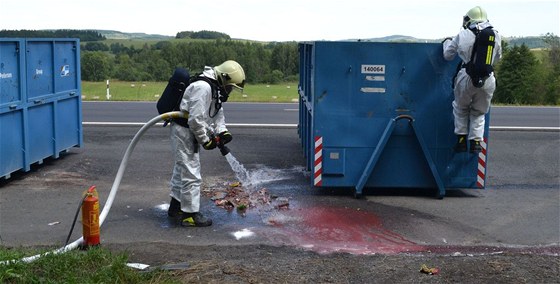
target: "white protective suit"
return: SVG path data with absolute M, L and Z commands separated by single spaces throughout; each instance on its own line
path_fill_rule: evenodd
M 455 134 L 460 135 L 468 135 L 469 140 L 483 141 L 485 122 L 485 115 L 489 110 L 492 97 L 496 87 L 496 82 L 493 72 L 481 88 L 474 87 L 471 79 L 467 73 L 465 68 L 461 68 L 455 79 L 454 90 L 453 112 L 455 119 Z M 475 35 L 470 29 L 462 29 L 453 39 L 443 41 L 443 55 L 446 60 L 453 60 L 457 54 L 464 63 L 469 63 L 475 40 Z M 497 64 L 502 55 L 501 38 L 495 29 L 495 45 L 493 51 L 493 65 Z M 487 20 L 486 22 L 475 24 L 477 29 L 481 30 L 491 25 Z
M 189 113 L 188 122 L 189 127 L 184 127 L 174 123 L 171 124 L 171 139 L 175 163 L 170 184 L 171 190 L 170 196 L 181 202 L 181 211 L 189 213 L 194 212 L 199 212 L 200 202 L 200 189 L 202 181 L 201 174 L 201 167 L 199 153 L 200 145 L 209 141 L 211 135 L 217 135 L 222 132 L 227 130 L 225 124 L 225 120 L 222 107 L 215 114 L 215 99 L 212 98 L 212 93 L 211 86 L 205 81 L 200 80 L 192 83 L 187 87 L 183 95 L 180 105 L 180 109 Z M 215 73 L 211 67 L 205 66 L 202 76 L 215 79 Z

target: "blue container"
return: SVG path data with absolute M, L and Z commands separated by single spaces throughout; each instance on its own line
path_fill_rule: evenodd
M 487 143 L 483 143 L 485 150 L 479 155 L 467 153 L 454 153 L 453 148 L 456 141 L 452 110 L 453 93 L 451 84 L 459 60 L 450 62 L 443 60 L 441 44 L 429 43 L 324 42 L 312 42 L 299 44 L 300 62 L 300 81 L 299 85 L 300 103 L 299 133 L 307 163 L 307 168 L 313 172 L 311 181 L 314 186 L 325 187 L 352 187 L 357 195 L 361 195 L 364 187 L 389 188 L 435 188 L 439 197 L 444 197 L 446 188 L 483 188 L 485 184 Z M 488 134 L 489 115 L 487 117 L 485 136 Z
M 81 147 L 83 143 L 81 116 L 81 93 L 79 39 L 18 39 L 2 38 L 0 42 L 0 177 L 9 178 L 11 173 L 19 170 L 28 171 L 33 163 L 42 163 L 43 159 L 50 157 L 58 158 L 61 153 L 73 147 Z

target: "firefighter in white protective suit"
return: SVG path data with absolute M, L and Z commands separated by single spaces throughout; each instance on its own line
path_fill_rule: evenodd
M 188 113 L 188 127 L 184 127 L 176 123 L 171 123 L 171 139 L 175 163 L 170 184 L 171 192 L 171 200 L 168 212 L 169 217 L 179 218 L 182 226 L 191 226 L 202 227 L 212 225 L 212 220 L 200 213 L 200 194 L 202 181 L 199 151 L 200 145 L 208 151 L 232 141 L 232 134 L 226 129 L 224 113 L 221 104 L 226 101 L 230 93 L 234 89 L 243 90 L 245 79 L 244 69 L 236 62 L 231 59 L 218 66 L 212 67 L 206 66 L 200 76 L 205 78 L 198 77 L 185 89 L 179 109 Z
M 465 152 L 469 148 L 471 153 L 479 153 L 482 149 L 481 142 L 483 141 L 485 125 L 485 115 L 489 110 L 493 94 L 496 88 L 496 81 L 493 71 L 493 67 L 500 59 L 502 54 L 501 43 L 501 37 L 488 21 L 486 11 L 478 6 L 469 10 L 463 18 L 463 25 L 459 33 L 454 38 L 446 38 L 443 42 L 443 55 L 446 60 L 453 60 L 457 54 L 462 61 L 461 66 L 454 80 L 454 93 L 453 110 L 455 127 L 454 132 L 457 136 L 457 142 L 454 149 L 458 152 Z M 475 50 L 482 55 L 482 59 L 477 61 L 479 55 L 475 55 Z M 484 40 L 476 35 L 487 35 Z M 486 72 L 476 72 L 470 70 L 483 70 Z M 471 145 L 467 148 L 467 141 Z M 474 45 L 476 40 L 478 44 Z

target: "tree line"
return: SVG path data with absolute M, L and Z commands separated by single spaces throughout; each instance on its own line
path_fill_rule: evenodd
M 528 105 L 560 105 L 560 40 L 558 36 L 549 33 L 541 38 L 546 44 L 547 48 L 537 53 L 533 52 L 524 44 L 511 47 L 506 43 L 503 43 L 503 57 L 496 69 L 497 88 L 494 94 L 493 103 Z
M 65 30 L 0 30 L 0 37 L 31 38 L 79 38 L 81 43 L 81 69 L 82 79 L 88 81 L 101 81 L 109 78 L 126 81 L 167 81 L 175 68 L 180 67 L 188 69 L 191 73 L 199 72 L 206 66 L 215 66 L 230 58 L 239 62 L 245 69 L 248 82 L 259 83 L 272 83 L 297 80 L 298 68 L 298 54 L 296 42 L 281 43 L 262 43 L 234 40 L 227 34 L 214 31 L 183 31 L 177 33 L 175 39 L 191 39 L 191 41 L 176 42 L 164 40 L 152 45 L 145 44 L 141 49 L 119 43 L 108 44 L 104 42 L 106 38 L 96 30 Z
M 198 32 L 190 31 L 185 31 L 179 32 L 177 33 L 175 38 L 179 39 L 183 38 L 200 39 L 230 39 L 232 38 L 228 35 L 224 33 L 212 31 L 203 30 L 201 31 L 196 31 Z
M 0 30 L 0 38 L 75 38 L 79 38 L 81 42 L 100 41 L 107 39 L 99 31 L 93 30 L 75 30 L 69 29 L 47 30 L 27 30 Z M 177 39 L 182 39 L 186 38 L 193 39 L 232 39 L 229 35 L 224 33 L 213 31 L 204 30 L 200 31 L 182 31 L 177 33 L 175 37 Z
M 82 79 L 88 81 L 100 81 L 110 78 L 126 81 L 167 81 L 176 67 L 184 67 L 192 73 L 200 72 L 206 66 L 216 66 L 226 60 L 233 59 L 239 62 L 245 69 L 248 82 L 257 83 L 272 83 L 297 80 L 299 68 L 298 61 L 298 47 L 296 42 L 263 44 L 254 42 L 218 39 L 210 41 L 195 40 L 186 42 L 161 41 L 150 45 L 146 44 L 141 48 L 128 47 L 120 43 L 113 43 L 108 46 L 101 42 L 91 42 L 83 44 L 81 48 L 81 63 Z
M 103 35 L 96 31 L 92 30 L 79 30 L 61 29 L 59 30 L 0 30 L 0 37 L 5 38 L 66 38 L 78 38 L 82 41 L 101 41 L 106 39 Z
M 205 66 L 215 66 L 228 59 L 235 59 L 245 68 L 248 83 L 275 83 L 283 81 L 297 81 L 299 70 L 298 46 L 296 42 L 267 43 L 233 40 L 226 34 L 211 31 L 189 32 L 178 32 L 175 38 L 189 38 L 194 40 L 188 41 L 161 41 L 151 45 L 145 44 L 141 49 L 115 42 L 109 45 L 102 41 L 106 38 L 97 31 L 79 30 L 54 30 L 44 31 L 23 30 L 17 31 L 1 30 L 0 37 L 76 37 L 81 39 L 81 65 L 82 79 L 86 81 L 101 81 L 109 78 L 126 81 L 167 81 L 175 67 L 185 67 L 192 73 L 199 72 Z M 550 33 L 532 40 L 545 42 L 546 48 L 536 51 L 524 43 L 520 45 L 515 42 L 502 42 L 503 56 L 495 71 L 498 84 L 492 103 L 515 104 L 523 104 L 560 105 L 560 38 L 556 35 Z
M 179 42 L 164 41 L 138 49 L 116 43 L 106 46 L 100 42 L 86 43 L 82 48 L 82 79 L 88 81 L 99 81 L 111 78 L 127 81 L 167 81 L 176 66 L 187 68 L 190 72 L 199 72 L 205 65 L 214 66 L 228 59 L 235 59 L 245 68 L 248 83 L 275 83 L 283 81 L 298 81 L 299 59 L 298 46 L 296 42 L 267 44 L 218 39 L 214 41 L 201 41 Z M 539 105 L 560 105 L 560 41 L 557 35 L 548 34 L 542 37 L 547 46 L 544 50 L 533 51 L 524 44 L 511 46 L 503 42 L 503 56 L 495 71 L 498 85 L 492 102 L 498 104 Z

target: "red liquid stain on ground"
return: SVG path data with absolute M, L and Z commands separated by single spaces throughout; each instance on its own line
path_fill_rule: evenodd
M 384 229 L 381 221 L 377 216 L 370 212 L 346 208 L 334 208 L 317 207 L 290 211 L 284 214 L 291 216 L 291 221 L 280 226 L 272 220 L 269 224 L 278 228 L 278 233 L 284 234 L 284 240 L 288 239 L 290 244 L 321 253 L 344 252 L 355 254 L 394 254 L 406 252 L 414 252 L 425 251 L 424 247 L 414 243 L 391 231 Z

